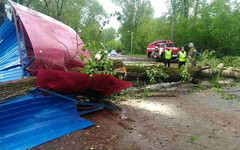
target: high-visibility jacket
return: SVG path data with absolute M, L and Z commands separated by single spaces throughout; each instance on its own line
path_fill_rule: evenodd
M 165 59 L 171 59 L 172 57 L 172 51 L 170 50 L 165 50 Z
M 179 54 L 179 61 L 181 62 L 185 62 L 186 60 L 186 52 L 184 51 L 185 52 L 180 51 Z

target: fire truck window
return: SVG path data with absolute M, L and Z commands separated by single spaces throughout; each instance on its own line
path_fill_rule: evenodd
M 175 47 L 175 45 L 173 44 L 167 44 L 167 47 Z

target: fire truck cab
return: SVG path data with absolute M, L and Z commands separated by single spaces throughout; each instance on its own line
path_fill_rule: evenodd
M 150 58 L 153 58 L 159 61 L 162 61 L 164 58 L 163 53 L 167 48 L 171 50 L 172 50 L 172 59 L 176 59 L 177 57 L 178 51 L 179 53 L 179 48 L 177 47 L 175 47 L 175 43 L 171 42 L 173 41 L 167 40 L 161 40 L 157 41 L 150 43 L 147 47 L 146 55 Z

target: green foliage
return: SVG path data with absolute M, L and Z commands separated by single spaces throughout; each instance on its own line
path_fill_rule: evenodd
M 240 27 L 238 24 L 240 21 L 240 13 L 239 9 L 240 1 L 217 0 L 211 1 L 175 0 L 173 1 L 169 1 L 169 12 L 173 12 L 175 17 L 174 32 L 174 42 L 181 46 L 182 45 L 187 46 L 189 42 L 193 42 L 198 51 L 202 52 L 206 49 L 212 49 L 216 50 L 215 55 L 221 56 L 230 55 L 239 55 L 240 46 Z M 119 30 L 122 36 L 123 44 L 123 48 L 128 51 L 130 50 L 131 36 L 131 32 L 134 32 L 133 53 L 145 54 L 147 45 L 154 41 L 162 39 L 170 39 L 171 28 L 172 24 L 172 16 L 168 13 L 158 18 L 151 18 L 151 7 L 147 5 L 136 10 L 134 4 L 137 6 L 140 1 L 131 1 L 129 4 L 127 0 L 112 0 L 117 4 L 122 7 L 123 11 L 120 14 L 119 20 L 123 27 Z M 146 15 L 142 15 L 142 19 L 135 18 L 134 14 L 140 13 L 144 11 Z M 132 20 L 136 20 L 138 23 L 132 23 Z
M 220 58 L 219 60 L 216 56 L 216 52 L 213 50 L 211 51 L 208 50 L 204 51 L 201 55 L 199 59 L 199 63 L 203 66 L 210 66 L 211 68 L 215 68 L 221 63 Z
M 216 51 L 213 55 L 221 56 L 232 55 L 232 56 L 239 55 L 240 45 L 240 28 L 239 24 L 240 20 L 240 2 L 236 0 L 231 1 L 227 0 L 200 1 L 188 0 L 176 0 L 168 1 L 169 12 L 158 18 L 153 18 L 153 9 L 149 0 L 112 0 L 112 2 L 121 7 L 122 11 L 111 14 L 107 14 L 103 8 L 97 0 L 24 0 L 19 0 L 25 5 L 59 20 L 70 26 L 78 33 L 85 43 L 98 42 L 102 42 L 108 50 L 114 49 L 118 51 L 123 50 L 129 52 L 131 43 L 131 36 L 133 36 L 133 53 L 145 54 L 147 45 L 154 41 L 162 39 L 170 39 L 170 36 L 172 23 L 174 23 L 174 37 L 173 41 L 180 46 L 187 46 L 189 42 L 194 42 L 195 48 L 203 54 L 205 49 L 213 49 Z M 117 18 L 121 24 L 121 28 L 116 32 L 113 28 L 103 29 L 103 28 L 109 21 L 111 16 L 117 16 Z M 233 67 L 240 67 L 238 62 L 240 58 L 233 59 L 224 57 L 223 62 L 224 60 L 226 66 L 233 64 Z M 212 58 L 210 62 L 205 61 L 202 63 L 216 66 L 217 62 L 217 58 Z M 120 41 L 115 41 L 116 37 L 119 33 L 121 37 Z M 174 16 L 175 22 L 172 21 L 173 18 L 172 13 Z M 90 51 L 92 51 L 90 46 Z
M 145 87 L 143 88 L 142 89 L 141 94 L 142 98 L 146 99 L 150 94 L 151 93 L 150 90 Z
M 112 101 L 125 101 L 127 100 L 137 98 L 135 99 L 140 98 L 142 98 L 140 97 L 142 96 L 137 93 L 135 92 L 137 91 L 132 88 L 128 88 L 128 89 L 123 90 L 115 94 L 108 96 L 108 99 Z
M 110 53 L 111 50 L 117 50 L 115 51 L 120 52 L 122 49 L 122 45 L 121 41 L 117 41 L 114 39 L 113 39 L 109 41 L 105 44 L 107 51 L 108 49 Z
M 139 64 L 138 62 L 136 66 L 140 69 L 144 68 L 143 67 L 143 66 L 142 62 L 139 62 Z
M 206 87 L 200 83 L 199 83 L 197 87 L 193 89 L 189 90 L 189 92 L 202 92 L 202 89 L 203 91 Z
M 150 80 L 150 83 L 156 83 L 156 78 L 158 78 L 159 83 L 161 80 L 161 78 L 167 79 L 166 78 L 169 76 L 165 73 L 164 73 L 162 69 L 163 65 L 161 64 L 157 64 L 153 66 L 156 66 L 152 69 L 147 69 L 146 71 L 147 75 Z
M 212 92 L 222 92 L 224 90 L 222 88 L 218 87 L 214 87 L 213 89 L 212 87 Z
M 33 0 L 29 1 L 25 0 L 24 4 L 36 10 L 54 18 L 61 21 L 66 24 L 73 28 L 80 36 L 85 43 L 91 43 L 92 41 L 99 42 L 99 30 L 102 28 L 103 24 L 103 19 L 107 17 L 105 11 L 100 3 L 96 0 L 43 0 L 45 1 L 39 0 Z
M 211 120 L 207 120 L 211 123 L 215 122 L 212 120 Z
M 222 99 L 229 100 L 235 99 L 235 95 L 231 94 L 222 94 L 221 97 Z
M 122 51 L 122 43 L 119 39 L 118 41 L 116 40 L 115 40 L 117 36 L 117 33 L 114 28 L 110 27 L 112 28 L 109 28 L 103 29 L 99 35 L 99 39 L 97 39 L 105 45 L 105 49 L 109 51 L 109 52 L 114 49 L 115 50 L 119 52 Z
M 92 59 L 88 60 L 86 64 L 85 63 L 85 67 L 81 70 L 80 71 L 81 73 L 85 73 L 90 75 L 91 77 L 94 74 L 103 74 L 116 75 L 116 72 L 112 70 L 113 65 L 113 61 L 107 59 L 107 54 L 103 51 L 99 51 L 100 56 L 101 54 L 101 58 L 100 60 Z
M 189 63 L 187 60 L 186 65 L 184 65 L 180 68 L 181 70 L 180 75 L 182 79 L 181 78 L 182 82 L 186 83 L 190 83 L 191 82 L 193 78 L 192 79 L 190 72 L 189 74 L 188 67 Z
M 216 53 L 213 49 L 212 51 L 207 50 L 205 51 L 201 54 L 201 55 L 199 59 L 199 64 L 202 66 L 209 66 L 218 74 L 215 76 L 219 77 L 221 76 L 221 72 L 219 68 L 216 67 L 221 63 L 221 59 L 220 59 L 216 57 Z
M 118 12 L 118 19 L 121 24 L 121 29 L 120 27 L 119 32 L 122 36 L 121 35 L 121 40 L 123 43 L 123 48 L 124 50 L 129 52 L 130 51 L 131 43 L 131 36 L 133 36 L 133 46 L 134 52 L 139 53 L 141 53 L 142 52 L 138 49 L 135 48 L 141 43 L 135 41 L 136 37 L 138 36 L 137 31 L 139 27 L 143 22 L 152 18 L 153 14 L 153 9 L 149 0 L 131 0 L 133 1 L 125 0 L 112 0 L 112 2 L 113 2 L 117 5 L 123 10 L 122 12 Z
M 191 143 L 192 142 L 195 142 L 200 139 L 200 136 L 194 136 L 190 138 Z
M 200 1 L 186 0 L 182 1 L 178 0 L 174 0 L 169 7 L 175 16 L 175 36 L 174 41 L 179 45 L 187 45 L 190 41 L 195 43 L 197 49 L 201 51 L 207 48 L 216 50 L 218 55 L 229 54 L 238 54 L 240 39 L 240 28 L 238 24 L 240 20 L 239 3 L 238 1 L 215 0 L 211 2 L 205 1 Z M 53 17 L 69 25 L 77 31 L 81 36 L 85 43 L 93 41 L 101 42 L 105 44 L 109 41 L 111 41 L 116 34 L 109 29 L 108 36 L 104 33 L 103 36 L 99 35 L 99 29 L 109 22 L 104 20 L 104 18 L 109 18 L 97 0 L 58 0 L 54 1 L 48 0 L 41 1 L 37 0 L 32 0 L 30 1 L 24 0 L 24 4 Z M 116 47 L 120 47 L 128 51 L 130 50 L 131 32 L 133 32 L 133 44 L 134 52 L 144 54 L 147 46 L 150 42 L 161 39 L 170 39 L 172 16 L 168 14 L 159 18 L 153 18 L 153 10 L 149 0 L 138 0 L 134 1 L 122 0 L 111 0 L 116 4 L 122 8 L 123 12 L 117 12 L 118 19 L 122 25 L 119 31 L 122 36 L 121 39 L 124 45 Z M 118 49 L 114 47 L 110 47 L 106 46 L 107 49 Z M 107 36 L 111 39 L 106 41 Z M 113 45 L 111 42 L 107 45 Z
M 107 42 L 115 39 L 116 35 L 116 30 L 115 29 L 111 27 L 112 28 L 107 28 L 102 30 L 100 36 L 100 42 L 104 43 L 108 43 Z
M 222 58 L 222 61 L 226 67 L 233 67 L 240 68 L 240 62 L 239 64 L 240 60 L 240 57 L 238 56 L 226 56 Z
M 146 54 L 135 54 L 127 53 L 123 53 L 127 55 L 140 57 L 147 58 Z

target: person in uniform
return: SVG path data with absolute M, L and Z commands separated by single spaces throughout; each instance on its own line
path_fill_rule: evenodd
M 179 64 L 179 68 L 183 65 L 187 64 L 186 63 L 186 50 L 185 52 L 184 47 L 181 47 L 181 51 L 179 51 L 178 56 Z
M 190 61 L 193 67 L 194 66 L 195 68 L 196 65 L 197 51 L 194 47 L 194 44 L 193 43 L 189 43 L 190 50 L 188 54 L 188 58 Z

